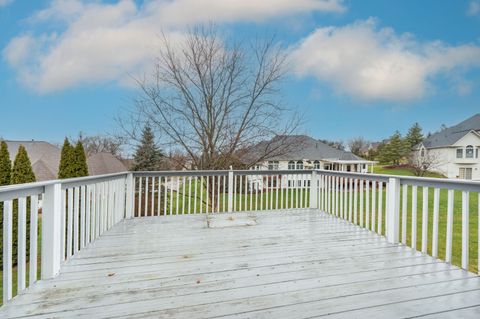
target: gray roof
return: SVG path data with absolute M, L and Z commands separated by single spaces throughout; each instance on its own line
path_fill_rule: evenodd
M 479 113 L 454 126 L 448 128 L 440 132 L 436 133 L 425 139 L 422 143 L 427 148 L 432 148 L 450 146 L 454 144 L 463 137 L 471 131 L 475 131 L 480 132 L 480 113 Z
M 54 145 L 44 141 L 6 141 L 12 162 L 12 165 L 20 145 L 24 146 L 28 154 L 37 181 L 56 179 L 60 160 L 60 149 Z
M 102 152 L 100 153 L 92 154 L 87 160 L 89 175 L 98 175 L 114 173 L 123 172 L 127 171 L 127 168 L 124 163 L 109 153 Z
M 6 141 L 12 162 L 13 162 L 18 150 L 19 146 L 23 145 L 26 149 L 37 181 L 41 181 L 57 179 L 61 154 L 61 150 L 54 145 L 44 141 Z M 121 172 L 127 171 L 127 167 L 118 159 L 108 153 L 97 153 L 88 157 L 87 160 L 89 175 L 98 175 Z
M 304 135 L 290 135 L 288 136 L 278 136 L 269 141 L 262 142 L 258 144 L 253 148 L 256 153 L 264 152 L 264 150 L 269 148 L 274 149 L 280 144 L 287 145 L 280 154 L 273 155 L 267 158 L 269 160 L 329 160 L 356 161 L 364 161 L 366 160 L 350 152 L 339 150 L 311 137 Z

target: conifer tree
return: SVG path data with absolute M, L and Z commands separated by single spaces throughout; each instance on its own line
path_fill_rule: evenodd
M 162 165 L 162 163 L 164 156 L 160 149 L 156 146 L 155 142 L 155 138 L 151 127 L 147 124 L 144 128 L 142 132 L 142 138 L 140 143 L 137 147 L 134 157 L 134 163 L 133 170 L 138 171 L 151 171 L 159 169 Z
M 74 170 L 74 177 L 79 177 L 88 176 L 88 168 L 85 151 L 83 145 L 81 141 L 78 141 L 73 151 L 74 157 L 74 161 L 75 165 Z
M 35 182 L 36 180 L 31 164 L 31 163 L 26 150 L 24 146 L 20 145 L 16 156 L 14 162 L 11 175 L 11 184 L 17 184 Z
M 410 150 L 409 143 L 407 140 L 402 138 L 400 132 L 396 131 L 390 138 L 388 143 L 379 148 L 379 158 L 381 163 L 389 163 L 397 165 L 400 164 L 401 160 L 405 158 L 408 154 Z
M 406 136 L 406 140 L 408 141 L 410 148 L 412 148 L 416 145 L 422 142 L 424 138 L 422 131 L 422 129 L 419 123 L 414 123 L 410 128 Z
M 75 177 L 75 171 L 74 173 L 75 166 L 75 162 L 74 149 L 67 138 L 65 138 L 63 146 L 61 152 L 61 157 L 59 167 L 58 178 L 63 179 L 68 178 Z
M 11 184 L 18 184 L 35 182 L 36 180 L 27 152 L 24 146 L 20 145 L 15 158 L 12 170 L 11 177 Z M 12 238 L 13 240 L 13 260 L 16 261 L 17 259 L 18 223 L 18 200 L 15 200 L 13 207 L 13 218 L 12 222 L 13 234 Z M 27 242 L 29 242 L 30 226 L 30 204 L 27 200 L 26 219 L 26 236 Z M 26 255 L 28 259 L 29 253 L 29 245 L 27 245 L 26 250 Z

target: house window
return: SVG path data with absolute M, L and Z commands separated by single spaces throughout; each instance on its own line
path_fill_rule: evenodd
M 320 163 L 317 159 L 315 162 L 314 160 L 314 169 L 320 169 L 321 167 Z
M 466 148 L 466 158 L 474 158 L 474 149 L 472 145 L 468 145 Z
M 463 150 L 462 148 L 458 148 L 456 151 L 456 158 L 463 158 Z
M 288 164 L 288 169 L 290 170 L 294 170 L 295 168 L 295 162 L 293 161 L 289 161 Z
M 421 157 L 425 157 L 425 149 L 422 148 L 420 154 Z
M 301 160 L 297 161 L 296 168 L 296 169 L 301 170 L 304 168 L 303 163 L 303 161 L 299 161 Z
M 471 180 L 472 178 L 472 168 L 459 168 L 459 177 L 460 179 L 464 179 Z
M 278 170 L 279 168 L 279 162 L 277 161 L 269 161 L 268 164 L 268 170 Z

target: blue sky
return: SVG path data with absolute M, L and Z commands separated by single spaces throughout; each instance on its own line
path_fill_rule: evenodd
M 242 1 L 224 0 L 94 1 L 66 0 L 46 1 L 0 0 L 0 136 L 7 139 L 32 139 L 59 142 L 66 136 L 75 136 L 81 131 L 87 134 L 103 134 L 116 131 L 115 117 L 121 108 L 128 107 L 136 92 L 129 81 L 129 75 L 147 69 L 153 53 L 152 36 L 160 29 L 181 33 L 192 23 L 215 21 L 224 33 L 238 39 L 248 39 L 260 33 L 275 33 L 278 39 L 291 53 L 291 70 L 285 83 L 283 92 L 286 104 L 304 114 L 305 122 L 300 131 L 319 138 L 346 140 L 357 135 L 372 140 L 385 138 L 395 130 L 406 131 L 413 122 L 419 122 L 426 131 L 435 131 L 442 124 L 454 124 L 480 111 L 480 1 L 458 0 L 344 0 L 286 0 Z

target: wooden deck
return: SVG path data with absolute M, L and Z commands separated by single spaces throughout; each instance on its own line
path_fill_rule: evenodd
M 243 214 L 220 214 L 213 219 L 214 228 L 207 228 L 205 216 L 197 215 L 142 218 L 125 221 L 116 226 L 62 267 L 61 274 L 54 280 L 39 282 L 0 310 L 0 318 L 23 317 L 31 316 L 41 318 L 210 318 L 217 317 L 240 318 L 308 318 L 326 316 L 338 318 L 402 318 L 423 316 L 429 318 L 480 318 L 480 277 L 425 256 L 408 248 L 388 244 L 385 239 L 329 215 L 313 211 L 292 211 Z M 255 226 L 238 226 L 243 220 L 256 221 Z M 231 222 L 235 227 L 225 227 Z

